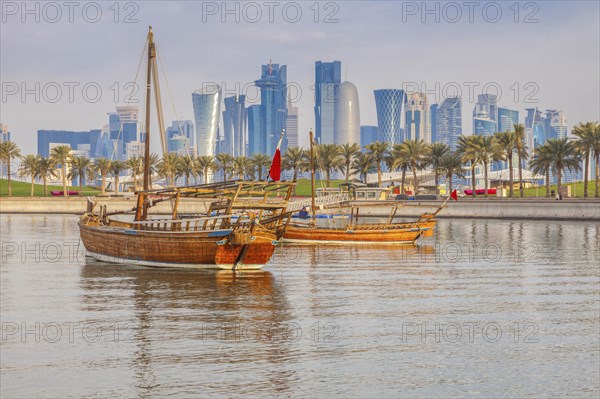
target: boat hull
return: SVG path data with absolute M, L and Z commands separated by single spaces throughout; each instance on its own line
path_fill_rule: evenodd
M 422 231 L 419 227 L 414 228 L 381 230 L 356 230 L 317 228 L 295 226 L 289 225 L 283 237 L 283 242 L 310 243 L 326 243 L 349 244 L 380 244 L 399 245 L 414 244 L 417 239 L 421 236 Z
M 194 232 L 145 231 L 122 227 L 98 226 L 89 226 L 79 222 L 81 240 L 89 255 L 98 260 L 106 262 L 156 267 L 206 269 L 228 269 L 232 270 L 259 269 L 269 261 L 275 249 L 276 236 L 266 231 L 260 231 L 253 233 L 252 242 L 245 244 L 232 244 L 229 239 L 230 230 L 222 230 Z

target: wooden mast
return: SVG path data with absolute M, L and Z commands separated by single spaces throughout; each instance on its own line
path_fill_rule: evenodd
M 147 192 L 150 188 L 150 183 L 151 179 L 150 174 L 150 130 L 151 84 L 153 60 L 155 57 L 155 48 L 153 38 L 152 28 L 150 25 L 148 35 L 148 53 L 147 76 L 146 99 L 145 132 L 145 145 L 144 160 L 143 183 L 143 190 Z M 147 219 L 148 213 L 148 202 L 146 199 L 146 194 L 140 194 L 138 197 L 138 204 L 135 219 L 137 221 L 143 221 Z
M 310 155 L 311 177 L 311 203 L 312 225 L 316 225 L 316 213 L 315 206 L 316 208 L 315 199 L 315 173 L 314 156 L 313 133 L 311 129 L 310 134 Z

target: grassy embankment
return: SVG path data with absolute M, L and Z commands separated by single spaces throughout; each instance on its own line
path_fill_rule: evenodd
M 12 197 L 29 197 L 31 190 L 31 183 L 11 180 L 12 192 Z M 79 191 L 79 196 L 93 196 L 101 193 L 99 190 L 85 186 L 80 191 L 78 186 L 68 186 L 66 189 L 71 190 Z M 6 179 L 0 179 L 0 196 L 3 197 L 7 196 L 8 185 Z M 44 197 L 44 189 L 43 184 L 34 184 L 34 197 Z M 62 191 L 63 189 L 62 185 L 47 185 L 48 193 L 48 197 L 52 197 L 50 192 L 54 190 Z

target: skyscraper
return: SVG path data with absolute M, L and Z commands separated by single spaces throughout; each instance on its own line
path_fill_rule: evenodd
M 542 145 L 546 142 L 546 135 L 542 113 L 537 108 L 526 108 L 527 114 L 525 118 L 525 127 L 526 131 L 525 138 L 527 147 L 532 150 Z
M 437 114 L 438 104 L 436 103 L 430 106 L 431 133 L 432 143 L 436 142 L 438 141 L 437 132 Z
M 78 151 L 82 154 L 86 153 L 86 157 L 94 157 L 96 152 L 96 147 L 101 130 L 81 131 L 47 130 L 37 130 L 38 137 L 37 141 L 38 147 L 38 154 L 43 157 L 49 157 L 51 151 L 54 147 L 66 145 L 70 147 L 74 151 Z M 113 154 L 106 154 L 108 159 Z
M 496 122 L 488 118 L 479 117 L 475 117 L 473 120 L 473 134 L 477 135 L 488 136 L 493 136 L 496 131 Z
M 8 126 L 4 125 L 5 124 L 0 123 L 0 142 L 10 141 L 10 133 L 8 130 Z
M 381 89 L 374 91 L 376 105 L 379 134 L 379 140 L 392 144 L 401 143 L 405 140 L 404 125 L 406 96 L 404 90 L 396 89 Z
M 261 129 L 259 143 L 259 149 L 255 148 L 256 152 L 272 155 L 275 151 L 282 130 L 286 128 L 287 112 L 286 106 L 287 94 L 287 66 L 270 63 L 266 65 L 262 65 L 262 71 L 261 78 L 255 81 L 256 86 L 261 89 L 260 120 Z M 281 150 L 285 152 L 286 144 L 284 138 Z
M 546 133 L 546 139 L 562 139 L 567 137 L 567 121 L 564 112 L 550 109 L 546 110 L 546 114 L 544 120 L 544 129 Z
M 262 148 L 264 152 L 264 140 L 261 140 L 262 136 L 263 128 L 261 118 L 261 106 L 256 104 L 257 105 L 252 105 L 247 108 L 247 112 L 248 142 L 248 151 L 247 156 L 251 156 L 257 153 L 261 153 Z
M 334 126 L 334 144 L 360 143 L 360 118 L 358 92 L 356 86 L 348 81 L 344 81 L 339 88 L 339 97 L 334 108 L 335 119 Z
M 138 106 L 116 106 L 116 112 L 109 113 L 109 137 L 113 144 L 114 152 L 113 159 L 118 160 L 122 160 L 126 159 L 126 144 L 138 140 Z
M 180 120 L 176 121 L 172 121 L 172 125 L 166 129 L 166 132 L 168 144 L 168 152 L 174 152 L 182 155 L 186 154 L 194 155 L 196 152 L 195 148 L 193 144 L 194 140 L 194 130 L 192 121 L 188 120 Z
M 493 121 L 497 121 L 498 117 L 497 114 L 498 110 L 497 101 L 497 96 L 490 94 L 478 94 L 478 100 L 474 108 L 473 113 L 473 117 L 487 118 Z
M 240 156 L 246 156 L 246 151 L 247 139 L 246 120 L 245 95 L 225 97 L 225 110 L 223 113 L 223 135 L 224 137 L 222 145 L 221 152 L 227 153 L 235 157 Z
M 218 138 L 220 114 L 220 109 L 222 98 L 222 94 L 220 86 L 216 85 L 205 90 L 195 91 L 192 95 L 197 141 L 196 139 L 197 152 L 199 156 L 207 155 L 212 156 L 216 156 L 216 147 Z
M 377 126 L 372 126 L 366 125 L 368 126 L 360 126 L 360 146 L 364 148 L 367 145 L 375 141 L 379 141 L 379 132 Z
M 335 110 L 335 106 L 339 99 L 339 87 L 341 83 L 341 61 L 326 62 L 318 61 L 315 64 L 315 119 L 316 123 L 315 128 L 315 137 L 318 142 L 324 144 L 333 144 L 335 140 L 335 121 L 336 117 Z
M 441 103 L 437 109 L 436 116 L 436 137 L 438 142 L 442 142 L 448 145 L 452 150 L 456 150 L 458 137 L 462 134 L 461 103 L 461 97 L 448 97 Z
M 507 108 L 499 107 L 498 110 L 498 124 L 497 131 L 499 132 L 514 131 L 514 125 L 519 123 L 519 111 L 513 110 Z
M 295 147 L 299 147 L 299 127 L 298 123 L 299 113 L 298 107 L 293 106 L 290 98 L 288 96 L 288 103 L 287 107 L 288 113 L 286 128 L 287 144 L 288 148 Z
M 406 111 L 406 139 L 413 140 L 422 140 L 428 144 L 432 143 L 431 127 L 430 108 L 426 94 L 422 93 L 413 93 L 408 96 Z

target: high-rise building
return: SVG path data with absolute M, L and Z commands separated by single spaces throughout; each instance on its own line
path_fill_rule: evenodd
M 437 114 L 438 104 L 436 103 L 430 106 L 431 135 L 432 143 L 436 142 L 438 141 L 437 134 Z
M 360 117 L 358 93 L 356 86 L 348 81 L 344 81 L 339 88 L 339 97 L 334 109 L 335 118 L 334 127 L 334 144 L 360 143 Z
M 221 88 L 217 85 L 206 88 L 206 90 L 198 90 L 192 93 L 192 99 L 195 119 L 196 139 L 196 147 L 198 156 L 216 156 L 218 136 L 219 132 L 220 110 L 222 98 Z
M 288 113 L 286 125 L 286 129 L 287 143 L 288 148 L 295 147 L 299 147 L 299 111 L 298 107 L 293 106 L 291 99 L 288 95 L 288 103 L 287 107 Z
M 113 160 L 124 160 L 126 157 L 126 149 L 127 143 L 138 140 L 138 106 L 117 106 L 115 113 L 109 113 L 109 137 L 113 144 L 114 152 Z
M 235 157 L 246 155 L 247 140 L 245 95 L 237 95 L 235 96 L 226 97 L 224 101 L 225 105 L 225 109 L 223 112 L 223 139 L 221 152 L 227 153 Z
M 379 134 L 379 140 L 392 144 L 401 143 L 405 140 L 404 125 L 406 96 L 404 90 L 396 89 L 381 89 L 374 91 L 376 105 Z
M 8 126 L 1 123 L 0 124 L 0 142 L 10 141 L 10 131 L 8 130 Z
M 193 144 L 194 142 L 194 133 L 193 122 L 190 120 L 178 120 L 172 122 L 171 126 L 166 128 L 166 133 L 169 153 L 176 153 L 181 155 L 185 155 L 189 154 L 192 155 L 196 154 L 196 150 Z
M 507 108 L 499 107 L 498 110 L 498 124 L 497 131 L 499 132 L 514 131 L 514 125 L 519 123 L 519 111 L 513 110 Z
M 526 108 L 527 114 L 525 118 L 525 127 L 526 131 L 525 138 L 527 147 L 532 150 L 544 144 L 547 140 L 542 112 L 537 109 L 537 108 Z
M 478 100 L 474 108 L 473 113 L 473 117 L 486 118 L 496 122 L 498 119 L 498 115 L 497 96 L 489 94 L 478 94 Z
M 286 128 L 287 114 L 286 102 L 287 98 L 287 66 L 270 63 L 262 66 L 261 78 L 255 81 L 255 85 L 261 89 L 260 120 L 261 129 L 259 143 L 259 148 L 255 148 L 256 152 L 271 155 L 274 153 L 282 130 Z M 287 145 L 284 137 L 281 149 L 283 153 Z
M 496 132 L 497 128 L 496 126 L 496 122 L 486 117 L 474 117 L 473 120 L 473 134 L 477 135 L 488 136 L 493 136 Z
M 96 152 L 96 146 L 101 133 L 100 130 L 83 131 L 45 130 L 38 130 L 38 137 L 37 141 L 38 147 L 38 154 L 43 157 L 49 157 L 52 149 L 56 147 L 66 145 L 75 151 L 79 151 L 82 153 L 87 153 L 86 157 L 93 157 Z
M 544 129 L 546 133 L 546 139 L 562 139 L 566 138 L 568 133 L 566 117 L 562 111 L 559 111 L 550 109 L 546 110 L 546 114 L 544 120 Z
M 264 142 L 261 141 L 262 137 L 263 128 L 261 118 L 261 105 L 250 105 L 247 109 L 248 143 L 248 149 L 247 156 L 251 156 L 257 153 L 260 153 L 264 146 Z
M 461 99 L 460 97 L 448 97 L 441 103 L 437 109 L 436 116 L 436 141 L 446 143 L 452 150 L 456 150 L 457 146 L 458 137 L 462 135 Z
M 335 141 L 335 122 L 336 116 L 335 111 L 335 107 L 339 100 L 339 89 L 341 82 L 341 61 L 326 62 L 318 61 L 315 64 L 315 138 L 319 143 L 326 144 L 333 144 Z
M 362 149 L 367 145 L 371 143 L 379 140 L 379 132 L 377 126 L 372 126 L 369 125 L 365 126 L 360 126 L 360 143 Z
M 422 93 L 413 93 L 408 96 L 406 108 L 406 126 L 405 131 L 406 135 L 406 139 L 413 140 L 422 140 L 428 144 L 432 143 L 430 108 L 426 94 Z

